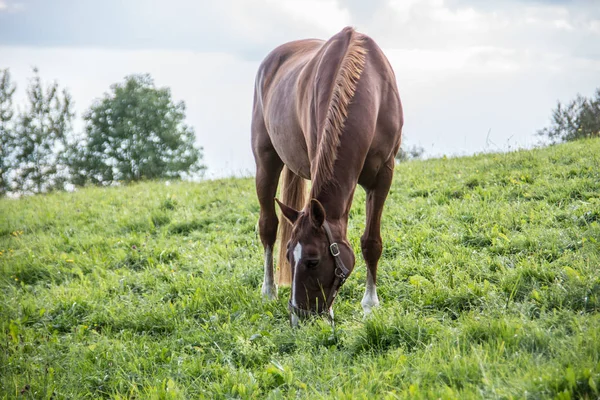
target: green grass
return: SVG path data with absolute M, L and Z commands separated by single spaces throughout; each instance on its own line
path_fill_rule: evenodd
M 599 398 L 600 390 L 600 140 L 593 139 L 531 151 L 409 162 L 398 166 L 383 219 L 384 252 L 380 263 L 378 288 L 382 305 L 373 317 L 363 322 L 360 304 L 365 284 L 365 265 L 357 252 L 357 268 L 340 292 L 336 305 L 336 331 L 321 319 L 294 330 L 289 327 L 286 306 L 289 290 L 283 289 L 277 302 L 261 301 L 262 249 L 256 230 L 259 210 L 252 179 L 231 179 L 200 183 L 146 183 L 120 188 L 91 188 L 79 191 L 0 201 L 0 398 L 282 398 L 560 398 Z M 358 189 L 349 224 L 349 239 L 357 251 L 364 223 L 364 192 Z

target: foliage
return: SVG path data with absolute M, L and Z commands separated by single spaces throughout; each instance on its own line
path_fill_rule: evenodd
M 440 398 L 444 399 L 495 398 L 598 398 L 600 387 L 600 170 L 600 139 L 588 139 L 538 150 L 410 162 L 399 164 L 382 218 L 384 249 L 377 278 L 381 304 L 374 317 L 363 322 L 360 301 L 365 289 L 366 270 L 359 255 L 356 269 L 341 290 L 335 304 L 336 320 L 335 332 L 324 320 L 309 321 L 294 331 L 289 326 L 286 307 L 290 289 L 281 288 L 278 302 L 263 302 L 259 294 L 262 277 L 262 246 L 255 230 L 259 209 L 252 179 L 230 179 L 193 184 L 148 182 L 124 187 L 86 188 L 76 192 L 0 200 L 0 339 L 0 398 L 157 398 Z M 357 189 L 349 223 L 349 241 L 358 254 L 365 217 L 364 192 Z
M 156 88 L 150 75 L 134 75 L 126 78 L 124 83 L 112 85 L 111 92 L 96 102 L 84 116 L 86 124 L 86 135 L 71 146 L 69 157 L 75 185 L 82 185 L 88 182 L 106 185 L 118 181 L 136 181 L 144 179 L 170 178 L 179 177 L 186 173 L 197 173 L 203 170 L 201 149 L 194 147 L 195 134 L 192 128 L 184 124 L 185 114 L 185 105 L 182 101 L 174 105 L 169 88 Z
M 407 148 L 401 147 L 395 157 L 397 163 L 406 162 L 404 161 L 420 159 L 425 151 L 423 147 L 415 145 Z
M 580 139 L 600 136 L 600 87 L 595 91 L 595 97 L 587 98 L 579 95 L 573 100 L 565 105 L 558 102 L 556 109 L 552 110 L 551 126 L 538 131 L 538 135 L 548 137 L 552 142 L 565 141 L 571 141 Z
M 112 92 L 96 102 L 84 117 L 86 122 L 86 135 L 74 136 L 71 127 L 74 116 L 71 95 L 65 90 L 60 91 L 57 82 L 44 87 L 36 68 L 27 90 L 28 104 L 15 119 L 12 100 L 16 87 L 11 81 L 9 70 L 0 70 L 0 197 L 10 191 L 21 193 L 40 193 L 63 188 L 66 182 L 81 185 L 88 183 L 108 185 L 116 181 L 179 177 L 187 173 L 201 173 L 205 168 L 201 163 L 202 155 L 201 150 L 194 147 L 194 130 L 184 124 L 185 106 L 183 102 L 174 105 L 168 88 L 157 89 L 149 75 L 139 75 L 128 77 L 124 84 L 112 85 Z
M 71 124 L 74 116 L 71 97 L 68 91 L 64 88 L 61 93 L 56 82 L 49 85 L 45 88 L 38 74 L 38 70 L 34 67 L 34 75 L 27 89 L 28 104 L 25 110 L 19 113 L 9 147 L 15 150 L 11 159 L 13 172 L 12 189 L 24 193 L 40 193 L 55 189 L 62 189 L 66 178 L 66 171 L 60 163 L 62 153 L 65 148 L 65 141 L 71 131 Z
M 6 194 L 9 190 L 9 176 L 10 168 L 11 144 L 13 140 L 13 127 L 12 120 L 14 115 L 13 106 L 13 96 L 17 86 L 11 80 L 10 73 L 8 69 L 0 70 L 0 197 Z

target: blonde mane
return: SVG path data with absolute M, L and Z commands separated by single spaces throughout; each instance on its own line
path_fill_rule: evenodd
M 362 35 L 358 34 L 352 28 L 348 28 L 351 35 L 348 46 L 338 69 L 330 98 L 329 105 L 323 126 L 314 163 L 311 193 L 318 194 L 326 184 L 332 181 L 334 164 L 337 158 L 337 152 L 347 117 L 350 103 L 355 93 L 357 85 L 364 68 L 366 57 L 366 50 L 363 46 L 364 41 Z

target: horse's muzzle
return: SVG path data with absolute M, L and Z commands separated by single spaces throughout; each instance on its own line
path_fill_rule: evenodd
M 333 320 L 333 310 L 331 306 L 327 309 L 323 309 L 322 311 L 316 311 L 303 309 L 293 305 L 291 301 L 288 302 L 288 310 L 290 314 L 290 323 L 293 328 L 297 325 L 298 320 L 304 320 L 313 317 L 327 316 L 331 320 Z

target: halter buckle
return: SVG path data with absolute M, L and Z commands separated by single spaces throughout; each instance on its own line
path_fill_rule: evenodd
M 337 267 L 336 267 L 334 271 L 335 276 L 340 279 L 340 283 L 339 286 L 341 286 L 344 282 L 346 280 L 347 276 L 343 270 L 341 268 Z
M 330 250 L 331 254 L 335 257 L 339 256 L 340 252 L 338 244 L 335 242 L 330 245 Z

